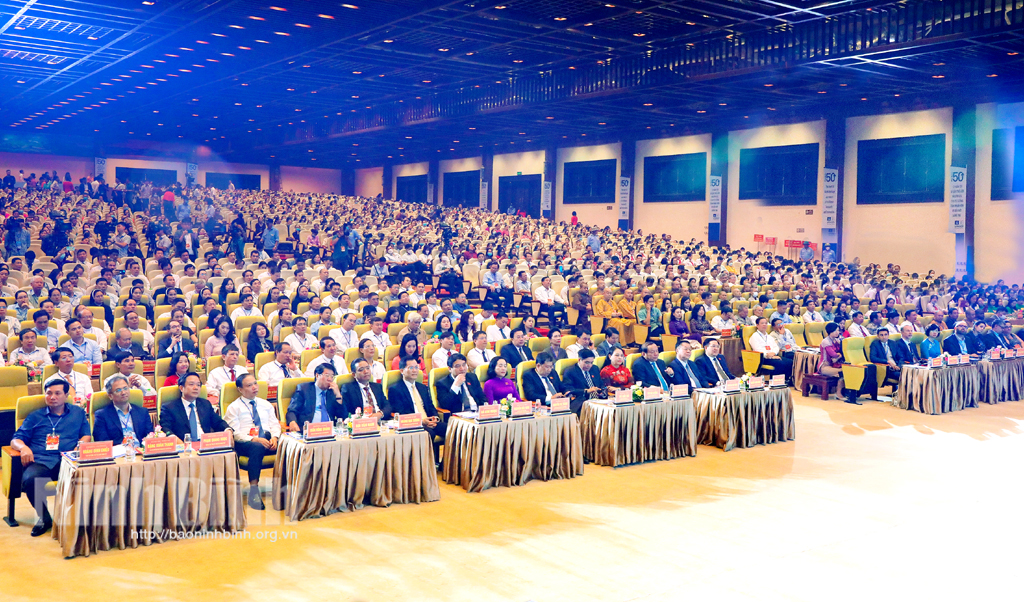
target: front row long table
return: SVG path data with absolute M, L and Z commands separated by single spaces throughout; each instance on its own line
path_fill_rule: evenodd
M 698 427 L 692 400 L 687 398 L 650 403 L 646 402 L 625 406 L 615 406 L 612 402 L 591 400 L 584 403 L 580 418 L 584 458 L 598 465 L 617 466 L 649 461 L 663 460 L 696 455 Z
M 791 390 L 787 388 L 759 389 L 727 394 L 719 389 L 699 389 L 693 392 L 694 406 L 698 423 L 698 443 L 715 446 L 727 451 L 736 447 L 745 448 L 788 441 L 795 439 L 795 418 Z
M 289 432 L 280 437 L 274 469 L 272 497 L 274 510 L 283 510 L 291 521 L 358 509 L 367 504 L 386 507 L 393 503 L 415 503 L 437 501 L 440 496 L 431 437 L 424 430 L 410 433 L 386 433 L 378 437 L 362 439 L 336 437 L 328 441 L 308 443 Z
M 140 454 L 133 463 L 121 457 L 112 464 L 97 466 L 81 466 L 64 458 L 61 465 L 54 507 L 52 537 L 60 543 L 64 558 L 113 549 L 134 548 L 173 539 L 187 538 L 201 532 L 235 533 L 246 528 L 245 503 L 236 453 L 230 452 L 213 455 L 181 455 L 167 459 L 144 461 Z

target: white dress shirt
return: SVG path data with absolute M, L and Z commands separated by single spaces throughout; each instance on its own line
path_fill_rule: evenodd
M 350 374 L 343 357 L 336 353 L 333 359 L 329 359 L 324 355 L 319 356 L 310 361 L 305 371 L 304 376 L 308 378 L 315 378 L 314 372 L 319 365 L 327 363 L 334 367 L 335 376 Z
M 231 403 L 226 410 L 224 418 L 233 432 L 235 440 L 243 442 L 251 441 L 253 437 L 250 433 L 255 426 L 251 402 L 255 401 L 256 411 L 259 417 L 262 429 L 268 433 L 272 438 L 280 437 L 281 433 L 280 423 L 274 408 L 268 401 L 257 397 L 253 400 L 247 400 L 240 397 Z
M 58 370 L 50 379 L 60 378 L 68 382 L 75 391 L 76 397 L 84 399 L 91 397 L 94 392 L 90 378 L 74 370 L 69 374 L 62 373 Z
M 534 299 L 539 302 L 545 305 L 555 303 L 566 304 L 565 300 L 551 289 L 541 286 L 534 291 Z
M 120 376 L 127 379 L 131 389 L 142 391 L 144 397 L 156 396 L 157 392 L 147 378 L 139 374 L 134 374 L 125 375 L 118 372 L 107 377 L 102 384 L 101 388 L 105 390 L 108 382 L 113 378 Z M 138 386 L 132 384 L 132 376 L 137 376 Z
M 258 380 L 267 382 L 269 386 L 278 386 L 281 382 L 286 377 L 285 373 L 287 372 L 287 378 L 298 378 L 302 376 L 301 372 L 288 370 L 288 368 L 275 361 L 263 365 L 258 374 Z
M 317 344 L 317 339 L 308 333 L 304 337 L 300 338 L 297 333 L 292 333 L 282 341 L 291 345 L 292 349 L 305 351 L 310 349 Z
M 218 394 L 222 393 L 224 385 L 230 382 L 236 382 L 231 377 L 231 371 L 225 366 L 220 366 L 211 371 L 206 384 L 209 391 L 216 390 Z M 241 375 L 249 373 L 245 365 L 237 364 L 234 368 L 234 373 L 236 378 Z
M 343 326 L 332 331 L 330 336 L 336 343 L 338 348 L 338 352 L 342 354 L 348 349 L 357 347 L 359 339 L 354 329 L 349 331 L 345 330 Z
M 372 340 L 377 350 L 379 359 L 385 356 L 386 349 L 391 343 L 390 338 L 383 330 L 380 335 L 375 335 L 371 329 L 360 336 L 360 340 L 367 339 Z
M 730 318 L 729 320 L 723 320 L 721 315 L 716 315 L 711 321 L 712 326 L 715 330 L 720 331 L 726 330 L 735 329 L 736 326 L 734 321 Z
M 448 358 L 456 352 L 452 350 L 446 350 L 443 348 L 439 348 L 432 356 L 432 368 L 448 368 Z
M 470 349 L 467 355 L 467 361 L 470 368 L 475 370 L 478 366 L 489 363 L 496 355 L 493 350 L 486 348 L 481 352 L 480 350 L 475 347 Z
M 860 325 L 854 322 L 851 322 L 848 331 L 851 336 L 860 337 L 865 337 L 869 336 L 867 329 L 861 323 Z
M 198 415 L 199 411 L 199 403 L 209 403 L 209 401 L 199 398 L 198 398 L 191 402 L 195 404 L 194 410 L 196 419 L 197 437 L 193 442 L 198 442 L 204 432 Z M 180 401 L 183 407 L 186 419 L 186 424 L 190 430 L 190 423 L 188 418 L 191 411 L 189 402 L 182 398 Z M 190 435 L 190 431 L 185 432 Z
M 749 341 L 751 349 L 760 353 L 770 352 L 775 354 L 779 354 L 781 350 L 776 339 L 769 334 L 763 334 L 759 331 L 755 331 Z
M 238 307 L 231 313 L 230 317 L 233 324 L 236 323 L 238 318 L 244 316 L 257 316 L 261 315 L 259 309 L 254 305 L 251 309 L 247 310 L 243 307 Z
M 511 339 L 511 330 L 507 325 L 504 329 L 499 329 L 496 324 L 493 324 L 488 327 L 486 331 L 488 343 L 494 343 L 500 340 Z

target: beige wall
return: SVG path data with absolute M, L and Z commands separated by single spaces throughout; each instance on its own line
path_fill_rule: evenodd
M 198 164 L 197 183 L 202 185 L 206 185 L 206 176 L 207 172 L 237 174 L 256 175 L 260 175 L 260 189 L 265 190 L 269 189 L 269 169 L 267 165 L 245 164 L 217 163 L 205 163 L 199 160 Z
M 499 194 L 499 177 L 515 176 L 520 172 L 524 175 L 534 175 L 539 174 L 543 176 L 545 160 L 545 151 L 531 151 L 529 152 L 498 154 L 494 155 L 492 165 L 492 180 L 490 185 L 491 195 L 491 210 L 496 212 L 499 208 L 498 204 Z
M 729 137 L 727 200 L 727 243 L 734 248 L 758 249 L 758 243 L 753 242 L 755 233 L 777 238 L 776 253 L 787 257 L 790 251 L 784 248 L 784 239 L 808 240 L 820 246 L 822 218 L 821 214 L 824 186 L 823 174 L 825 153 L 826 121 L 814 121 L 787 125 L 773 126 L 730 132 Z M 760 200 L 738 200 L 740 149 L 819 143 L 817 204 L 796 206 L 764 206 Z M 807 215 L 806 210 L 813 210 L 813 215 Z
M 425 175 L 429 172 L 429 162 L 420 162 L 416 163 L 397 165 L 393 166 L 392 173 L 392 194 L 397 196 L 397 178 L 410 176 Z
M 991 201 L 991 166 L 993 129 L 1024 127 L 1024 103 L 997 105 L 993 103 L 978 105 L 976 127 L 977 154 L 976 158 L 974 244 L 976 278 L 983 282 L 993 282 L 999 279 L 1019 283 L 1024 281 L 1024 246 L 1019 242 L 1024 206 L 1024 199 Z
M 482 169 L 482 157 L 472 157 L 452 160 L 441 160 L 438 164 L 438 204 L 443 204 L 444 178 L 445 173 L 469 171 Z
M 0 152 L 0 177 L 6 174 L 6 170 L 10 170 L 14 176 L 22 169 L 27 177 L 34 172 L 38 178 L 44 172 L 49 173 L 57 169 L 59 178 L 63 181 L 65 173 L 70 172 L 73 183 L 77 185 L 80 178 L 94 174 L 94 158 L 26 153 L 16 153 Z
M 305 192 L 326 194 L 327 193 L 340 194 L 341 182 L 341 171 L 336 169 L 299 167 L 293 166 L 281 166 L 281 187 L 283 191 Z
M 709 202 L 706 194 L 704 201 L 682 202 L 660 202 L 644 203 L 644 158 L 652 156 L 660 156 L 706 152 L 708 156 L 706 175 L 710 175 L 711 134 L 699 135 L 649 140 L 641 140 L 636 143 L 636 158 L 633 183 L 634 191 L 634 228 L 642 230 L 646 233 L 669 233 L 675 240 L 695 238 L 699 240 L 707 240 L 709 214 Z
M 847 261 L 859 256 L 863 263 L 898 263 L 905 272 L 926 272 L 930 269 L 952 276 L 955 266 L 955 235 L 948 232 L 949 210 L 949 188 L 947 184 L 943 203 L 917 203 L 874 205 L 857 205 L 857 149 L 859 140 L 894 138 L 942 133 L 946 135 L 946 166 L 950 166 L 952 143 L 952 108 L 944 108 L 885 115 L 851 118 L 847 120 L 846 133 L 843 232 L 843 259 Z
M 383 167 L 375 167 L 377 168 L 357 169 L 355 172 L 355 192 L 356 196 L 373 197 L 383 193 Z
M 576 210 L 580 223 L 602 227 L 610 227 L 614 229 L 618 227 L 618 217 L 617 198 L 609 204 L 577 204 L 563 205 L 564 169 L 564 162 L 570 162 L 615 159 L 617 163 L 616 172 L 616 183 L 621 172 L 621 143 L 614 143 L 601 145 L 561 148 L 557 152 L 557 171 L 555 191 L 555 221 L 569 221 L 572 212 Z

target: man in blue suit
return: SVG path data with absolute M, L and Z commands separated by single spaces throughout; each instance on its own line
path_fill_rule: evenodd
M 711 386 L 713 383 L 706 381 L 704 373 L 698 365 L 690 359 L 692 352 L 692 344 L 690 340 L 686 339 L 680 339 L 677 344 L 676 349 L 676 357 L 669 366 L 673 371 L 673 384 L 684 384 L 690 387 L 691 392 L 695 389 Z
M 314 381 L 300 384 L 290 399 L 286 417 L 286 422 L 291 432 L 301 432 L 304 424 L 308 422 L 334 422 L 339 418 L 347 418 L 349 414 L 348 409 L 341 402 L 342 397 L 335 379 L 335 374 L 333 365 L 329 363 L 322 363 L 314 369 Z
M 634 380 L 640 381 L 644 387 L 658 386 L 665 391 L 670 391 L 670 385 L 674 382 L 672 378 L 674 370 L 666 366 L 665 362 L 659 358 L 659 353 L 657 344 L 653 342 L 648 342 L 643 345 L 643 356 L 634 362 L 632 368 Z
M 526 345 L 526 339 L 525 332 L 522 328 L 518 328 L 512 331 L 512 345 L 507 344 L 503 346 L 500 354 L 512 368 L 516 367 L 523 361 L 534 360 L 531 350 Z
M 111 403 L 95 412 L 93 433 L 95 441 L 112 441 L 116 446 L 133 435 L 136 441 L 140 443 L 154 431 L 149 411 L 141 407 L 130 404 L 129 400 L 131 387 L 125 376 L 115 375 L 108 380 L 105 386 L 108 397 Z
M 704 344 L 706 353 L 695 362 L 704 374 L 703 379 L 713 385 L 723 383 L 727 380 L 735 378 L 729 371 L 724 358 L 720 355 L 721 345 L 718 339 L 711 338 L 706 340 Z

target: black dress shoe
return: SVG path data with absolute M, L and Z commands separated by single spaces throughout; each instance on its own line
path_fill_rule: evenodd
M 49 531 L 52 527 L 52 520 L 46 519 L 39 519 L 32 529 L 30 533 L 31 537 L 38 537 L 44 534 Z
M 248 504 L 252 509 L 260 511 L 265 510 L 265 506 L 260 495 L 258 488 L 250 488 L 248 498 Z
M 846 400 L 846 403 L 850 404 L 859 405 L 864 405 L 857 398 L 851 397 Z

